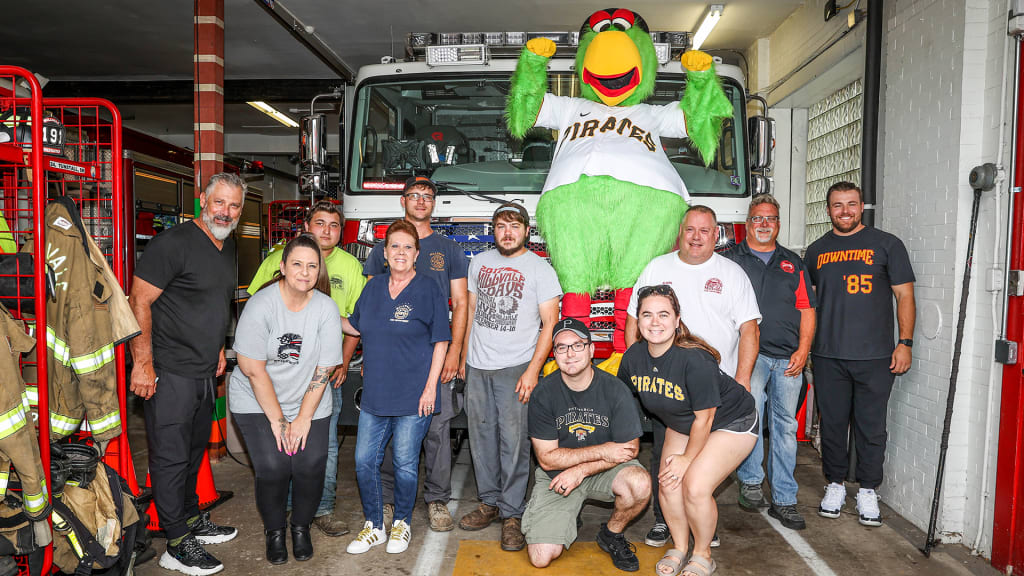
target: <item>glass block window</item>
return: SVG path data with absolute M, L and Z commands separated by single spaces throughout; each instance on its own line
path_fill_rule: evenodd
M 831 185 L 839 181 L 849 181 L 859 186 L 861 181 L 862 99 L 862 81 L 859 79 L 813 105 L 809 108 L 808 121 L 806 208 L 806 241 L 808 245 L 832 228 L 826 207 L 826 192 Z

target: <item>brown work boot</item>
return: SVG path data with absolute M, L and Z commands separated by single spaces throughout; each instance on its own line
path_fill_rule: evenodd
M 521 518 L 503 518 L 501 541 L 501 549 L 507 551 L 519 551 L 523 549 L 525 545 L 525 538 L 521 529 Z
M 314 518 L 313 524 L 321 530 L 326 535 L 330 537 L 337 537 L 349 533 L 349 528 L 346 522 L 332 513 Z
M 485 528 L 499 519 L 499 509 L 495 506 L 491 506 L 481 502 L 478 508 L 463 516 L 459 523 L 459 527 L 464 530 L 471 531 L 477 531 Z
M 389 533 L 393 523 L 394 517 L 394 504 L 384 504 L 382 512 L 383 524 L 383 528 L 386 533 Z
M 446 532 L 454 529 L 454 521 L 446 505 L 439 501 L 428 502 L 428 509 L 429 523 L 431 530 L 438 532 Z

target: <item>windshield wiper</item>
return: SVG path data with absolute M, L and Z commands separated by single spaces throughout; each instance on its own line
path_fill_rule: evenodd
M 438 186 L 445 190 L 461 193 L 471 199 L 479 201 L 487 201 L 499 204 L 504 204 L 508 201 L 496 197 L 480 193 L 467 191 L 452 185 L 455 184 L 466 186 L 476 186 L 477 184 L 468 182 L 434 181 Z

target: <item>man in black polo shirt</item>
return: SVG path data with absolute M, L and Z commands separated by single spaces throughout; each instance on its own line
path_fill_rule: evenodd
M 848 430 L 852 418 L 857 457 L 856 480 L 861 485 L 856 500 L 860 523 L 867 526 L 881 526 L 876 488 L 882 481 L 886 442 L 887 403 L 895 377 L 910 369 L 915 319 L 914 285 L 915 277 L 904 244 L 894 235 L 862 225 L 863 197 L 860 189 L 850 182 L 840 182 L 831 186 L 827 194 L 827 208 L 834 228 L 808 247 L 805 262 L 818 297 L 818 331 L 812 350 L 812 356 L 817 403 L 820 410 L 823 472 L 829 482 L 819 509 L 819 516 L 838 519 L 846 496 L 844 481 L 848 472 Z M 899 336 L 898 344 L 894 347 L 893 296 L 895 296 Z
M 750 388 L 760 415 L 768 423 L 771 437 L 768 464 L 771 499 L 769 513 L 789 529 L 802 530 L 807 525 L 796 507 L 798 486 L 794 478 L 797 447 L 796 437 L 797 427 L 796 415 L 802 383 L 802 373 L 810 350 L 815 328 L 815 296 L 809 285 L 804 264 L 798 255 L 777 243 L 780 228 L 779 205 L 773 196 L 762 194 L 754 197 L 749 205 L 745 240 L 723 254 L 741 266 L 750 279 L 763 317 L 760 326 L 759 351 L 750 381 Z M 765 476 L 762 466 L 764 457 L 763 436 L 760 427 L 756 447 L 737 470 L 740 486 L 739 504 L 744 509 L 754 511 L 769 506 L 760 488 Z
M 200 199 L 201 212 L 196 219 L 178 225 L 157 235 L 148 245 L 135 270 L 130 301 L 142 333 L 130 343 L 133 359 L 131 390 L 144 399 L 150 475 L 159 520 L 168 540 L 167 549 L 159 561 L 161 567 L 197 576 L 223 571 L 223 565 L 203 548 L 203 544 L 216 544 L 235 538 L 237 529 L 216 524 L 197 508 L 196 479 L 211 428 L 216 395 L 215 380 L 225 369 L 224 344 L 231 311 L 232 293 L 235 287 L 235 245 L 230 235 L 238 223 L 246 188 L 245 182 L 236 175 L 223 173 L 212 176 Z

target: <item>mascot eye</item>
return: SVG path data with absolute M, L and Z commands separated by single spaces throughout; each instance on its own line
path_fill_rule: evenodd
M 613 24 L 612 20 L 608 18 L 603 19 L 591 24 L 591 27 L 594 32 L 598 33 L 602 32 L 606 30 Z
M 611 24 L 619 26 L 623 31 L 629 30 L 632 26 L 632 22 L 620 17 L 615 19 L 611 21 Z

